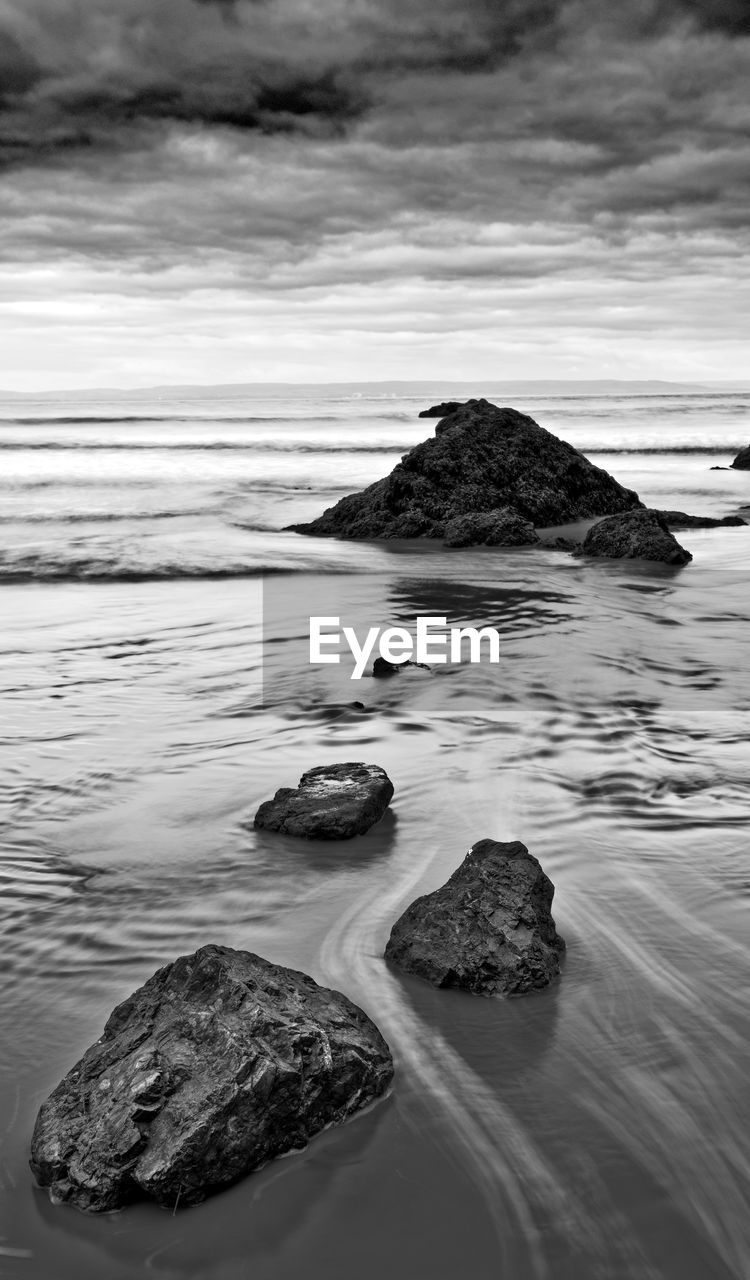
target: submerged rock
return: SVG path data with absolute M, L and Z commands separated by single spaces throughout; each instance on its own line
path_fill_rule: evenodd
M 384 770 L 378 766 L 359 763 L 343 763 L 313 768 L 302 775 L 298 788 L 280 788 L 272 799 L 261 804 L 255 816 L 254 826 L 295 836 L 328 840 L 347 839 L 365 832 L 382 818 L 394 793 L 393 785 Z
M 446 401 L 419 412 L 419 418 L 441 418 L 454 412 L 461 407 L 462 402 L 454 401 Z
M 683 512 L 668 510 L 659 510 L 656 514 L 660 516 L 670 529 L 710 528 L 723 527 L 735 527 L 744 526 L 748 523 L 739 516 L 727 516 L 720 518 L 690 515 Z
M 642 559 L 680 566 L 692 561 L 692 555 L 676 541 L 659 511 L 645 509 L 611 516 L 595 524 L 586 535 L 581 550 L 583 555 L 614 558 Z
M 444 538 L 446 546 L 456 548 L 476 545 L 499 546 L 511 546 L 530 545 L 538 542 L 539 538 L 532 524 L 519 515 L 514 508 L 506 507 L 497 511 L 489 512 L 473 512 L 457 516 L 448 521 L 445 527 Z
M 403 670 L 412 669 L 431 671 L 432 669 L 428 664 L 409 659 L 405 659 L 399 662 L 394 662 L 380 656 L 373 661 L 372 674 L 374 678 L 387 678 L 400 674 Z
M 731 464 L 731 467 L 735 469 L 750 469 L 750 445 L 742 449 L 737 455 Z
M 439 890 L 415 900 L 394 925 L 385 952 L 386 959 L 400 968 L 439 987 L 456 987 L 486 996 L 522 994 L 545 986 L 559 973 L 559 956 L 566 944 L 557 933 L 550 909 L 555 889 L 536 859 L 521 842 L 503 843 L 485 839 L 474 845 L 460 866 Z
M 299 533 L 355 539 L 394 538 L 443 538 L 450 520 L 463 516 L 494 512 L 511 506 L 522 519 L 541 526 L 559 525 L 574 520 L 641 507 L 637 494 L 625 488 L 572 447 L 514 409 L 501 409 L 485 400 L 471 400 L 437 423 L 435 435 L 409 451 L 390 474 L 361 492 L 346 496 L 311 523 L 290 526 Z
M 308 975 L 269 963 L 256 955 L 212 944 L 161 969 L 112 1013 L 100 1040 L 89 1049 L 41 1107 L 32 1139 L 31 1167 L 39 1183 L 50 1188 L 53 1198 L 86 1210 L 106 1212 L 147 1196 L 170 1208 L 195 1203 L 279 1155 L 300 1148 L 328 1124 L 339 1123 L 386 1092 L 394 1071 L 388 1046 L 369 1017 L 341 993 L 318 986 Z

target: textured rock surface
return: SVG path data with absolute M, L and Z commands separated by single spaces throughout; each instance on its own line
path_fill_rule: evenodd
M 643 559 L 679 566 L 692 561 L 692 555 L 677 542 L 660 513 L 652 510 L 640 510 L 609 517 L 595 524 L 588 532 L 582 545 L 582 553 L 586 555 L 612 558 Z
M 255 816 L 253 826 L 296 836 L 328 840 L 347 839 L 365 832 L 382 818 L 393 795 L 393 786 L 384 770 L 378 766 L 359 763 L 342 763 L 310 769 L 303 775 L 297 788 L 283 788 L 277 791 L 273 799 L 262 803 Z
M 521 994 L 547 985 L 559 972 L 559 954 L 566 946 L 556 931 L 550 908 L 555 889 L 537 861 L 521 842 L 501 843 L 486 839 L 474 845 L 459 868 L 440 889 L 413 902 L 394 925 L 385 952 L 386 959 L 402 969 L 439 987 L 456 987 L 487 996 Z
M 170 1207 L 194 1203 L 286 1151 L 300 1148 L 326 1125 L 340 1122 L 384 1093 L 394 1073 L 388 1047 L 372 1021 L 345 996 L 317 985 L 309 976 L 271 964 L 258 956 L 219 946 L 208 946 L 163 968 L 112 1012 L 101 1038 L 61 1082 L 40 1110 L 33 1136 L 31 1166 L 36 1177 L 56 1198 L 86 1210 L 105 1211 L 148 1196 Z
M 447 401 L 433 406 L 419 413 L 419 418 L 441 418 L 454 412 L 461 407 L 462 402 L 454 401 Z
M 387 538 L 443 538 L 447 523 L 458 516 L 512 506 L 522 518 L 543 527 L 640 507 L 639 498 L 569 445 L 542 428 L 530 418 L 511 409 L 501 409 L 484 400 L 471 400 L 437 424 L 435 435 L 410 451 L 388 476 L 359 493 L 346 496 L 312 523 L 290 527 L 300 533 L 356 539 Z
M 668 510 L 660 510 L 656 513 L 661 517 L 670 529 L 708 528 L 745 526 L 747 522 L 739 516 L 727 516 L 720 518 L 690 515 L 683 512 Z
M 732 468 L 739 469 L 750 469 L 750 446 L 745 446 L 737 455 L 731 465 Z
M 444 537 L 446 546 L 455 548 L 476 545 L 499 546 L 511 546 L 530 545 L 538 542 L 539 538 L 530 522 L 521 517 L 514 508 L 506 507 L 497 511 L 489 512 L 474 512 L 454 517 L 446 523 Z

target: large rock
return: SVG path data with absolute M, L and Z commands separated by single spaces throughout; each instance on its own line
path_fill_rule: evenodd
M 272 964 L 252 954 L 212 944 L 165 967 L 112 1012 L 100 1040 L 89 1049 L 42 1106 L 33 1133 L 31 1167 L 40 1184 L 49 1187 L 53 1198 L 92 1211 L 112 1210 L 147 1196 L 169 1207 L 195 1203 L 282 1153 L 301 1148 L 328 1124 L 339 1123 L 386 1092 L 394 1071 L 388 1046 L 371 1020 L 343 994 L 319 986 L 307 975 Z
M 750 469 L 750 445 L 742 449 L 737 455 L 731 465 L 732 468 L 737 469 Z
M 444 535 L 445 545 L 454 548 L 478 545 L 497 546 L 512 546 L 531 545 L 539 542 L 539 538 L 532 524 L 519 515 L 514 508 L 506 507 L 494 512 L 473 512 L 454 517 L 446 523 Z
M 559 972 L 559 956 L 566 944 L 557 933 L 550 909 L 555 889 L 538 862 L 521 842 L 501 843 L 486 838 L 473 846 L 460 866 L 440 889 L 413 902 L 393 927 L 384 956 L 400 968 L 439 987 L 456 987 L 487 996 L 521 994 L 546 986 Z
M 747 522 L 739 516 L 711 517 L 691 515 L 683 512 L 671 510 L 659 510 L 657 513 L 667 525 L 670 530 L 678 529 L 730 527 L 746 526 Z
M 587 533 L 581 548 L 583 555 L 612 558 L 643 559 L 678 566 L 686 564 L 692 560 L 692 555 L 676 541 L 659 511 L 646 509 L 611 516 L 595 524 Z
M 385 771 L 378 766 L 359 763 L 343 763 L 313 768 L 302 775 L 298 788 L 280 788 L 272 799 L 261 804 L 255 816 L 254 826 L 295 836 L 327 840 L 347 839 L 363 833 L 382 818 L 395 790 Z
M 448 523 L 456 517 L 513 507 L 520 517 L 536 525 L 553 525 L 640 507 L 639 499 L 572 447 L 514 409 L 501 409 L 485 400 L 471 400 L 437 424 L 435 436 L 412 448 L 388 476 L 359 493 L 348 495 L 309 524 L 290 526 L 299 533 L 357 539 L 386 538 L 443 538 Z
M 454 401 L 448 401 L 440 403 L 422 411 L 418 414 L 419 418 L 442 418 L 454 412 L 461 407 L 462 402 Z

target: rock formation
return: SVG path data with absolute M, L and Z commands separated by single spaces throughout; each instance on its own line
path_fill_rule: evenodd
M 300 1148 L 328 1124 L 339 1123 L 386 1092 L 394 1071 L 388 1046 L 368 1016 L 342 994 L 319 986 L 307 975 L 269 963 L 256 955 L 213 944 L 164 967 L 112 1012 L 99 1042 L 90 1047 L 42 1106 L 33 1133 L 31 1167 L 40 1184 L 49 1188 L 53 1198 L 93 1212 L 111 1210 L 147 1196 L 170 1208 L 199 1202 L 208 1194 L 234 1182 L 273 1157 Z
M 437 423 L 435 435 L 409 451 L 389 475 L 361 492 L 346 496 L 311 523 L 291 526 L 292 530 L 306 534 L 357 539 L 392 538 L 444 538 L 448 522 L 461 516 L 495 513 L 502 508 L 512 508 L 519 518 L 541 527 L 641 507 L 639 498 L 569 445 L 514 409 L 501 409 L 484 400 L 471 400 Z
M 582 545 L 581 551 L 583 555 L 612 558 L 643 559 L 678 566 L 686 564 L 692 560 L 692 555 L 676 541 L 659 511 L 645 509 L 611 516 L 597 523 L 588 531 Z
M 446 523 L 444 534 L 445 545 L 454 548 L 478 545 L 497 546 L 516 546 L 536 544 L 539 538 L 532 524 L 519 515 L 513 507 L 506 507 L 492 512 L 474 512 L 464 515 L 455 516 Z
M 394 788 L 385 771 L 378 766 L 360 763 L 343 763 L 311 769 L 303 775 L 297 788 L 280 788 L 272 799 L 261 804 L 255 816 L 253 826 L 295 836 L 325 840 L 347 839 L 365 832 L 382 818 L 394 793 Z
M 727 516 L 719 518 L 689 515 L 683 512 L 668 510 L 659 510 L 656 514 L 660 516 L 670 530 L 698 528 L 733 527 L 746 526 L 747 522 L 739 516 Z
M 750 469 L 750 445 L 742 449 L 737 455 L 731 464 L 731 467 L 735 469 Z
M 386 959 L 400 968 L 439 987 L 456 987 L 487 996 L 521 994 L 546 986 L 559 972 L 559 955 L 566 945 L 557 933 L 550 909 L 555 889 L 538 862 L 521 842 L 501 843 L 486 838 L 473 846 L 460 866 L 439 890 L 415 900 L 394 925 L 385 952 Z
M 462 402 L 454 401 L 446 401 L 419 412 L 419 418 L 442 418 L 454 412 L 461 407 Z

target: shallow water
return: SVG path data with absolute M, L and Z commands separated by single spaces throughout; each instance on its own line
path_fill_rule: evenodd
M 686 570 L 583 563 L 551 551 L 486 552 L 319 543 L 269 531 L 246 531 L 253 554 L 295 573 L 248 577 L 247 546 L 227 557 L 225 505 L 196 517 L 215 560 L 208 567 L 176 536 L 168 555 L 205 577 L 159 581 L 6 582 L 0 663 L 2 802 L 0 924 L 5 991 L 0 1009 L 0 1274 L 16 1280 L 198 1278 L 401 1277 L 712 1280 L 745 1277 L 748 1259 L 750 962 L 748 958 L 750 752 L 747 745 L 750 528 L 679 534 L 696 558 Z M 30 1131 L 40 1101 L 100 1031 L 112 1006 L 165 962 L 210 940 L 250 949 L 343 990 L 370 1012 L 391 1043 L 398 1070 L 393 1094 L 383 1105 L 195 1209 L 171 1213 L 145 1205 L 95 1219 L 49 1203 L 26 1167 Z M 432 989 L 386 968 L 380 957 L 391 923 L 411 898 L 440 884 L 478 838 L 523 839 L 556 883 L 555 920 L 568 945 L 561 981 L 524 1001 L 489 1001 Z M 308 668 L 305 627 L 310 611 L 408 625 L 422 612 L 499 626 L 501 664 L 415 670 L 388 682 L 349 680 L 347 667 Z M 248 827 L 257 804 L 313 764 L 349 758 L 383 764 L 397 788 L 390 814 L 364 838 L 335 846 L 290 840 Z M 602 421 L 610 468 L 652 504 L 720 514 L 750 502 L 749 478 L 706 469 L 715 459 L 696 453 L 616 453 L 641 419 L 638 403 Z M 245 473 L 230 450 L 228 472 L 155 485 L 186 507 L 219 485 L 247 485 L 241 501 L 273 515 L 276 525 L 321 507 L 323 488 L 267 497 L 262 459 Z M 19 513 L 66 512 L 42 530 L 41 557 L 69 565 L 70 514 L 60 458 L 50 461 L 48 508 L 38 507 L 14 460 Z M 131 568 L 145 538 L 118 526 L 107 561 L 99 528 L 84 533 L 79 559 Z M 100 483 L 123 508 L 141 498 L 130 472 L 100 471 L 75 474 L 83 512 Z M 6 556 L 40 535 L 32 518 L 6 544 Z M 676 449 L 698 427 L 677 413 L 669 437 Z M 354 453 L 329 464 L 326 484 L 360 465 Z M 216 581 L 208 575 L 236 555 L 245 575 Z M 385 454 L 368 459 L 364 484 L 391 465 Z M 582 423 L 545 422 L 572 439 L 597 420 Z M 164 533 L 156 533 L 150 562 L 166 565 Z M 405 422 L 411 439 L 426 435 L 432 424 Z M 711 435 L 727 445 L 729 415 Z M 749 433 L 741 419 L 732 429 L 738 447 Z

